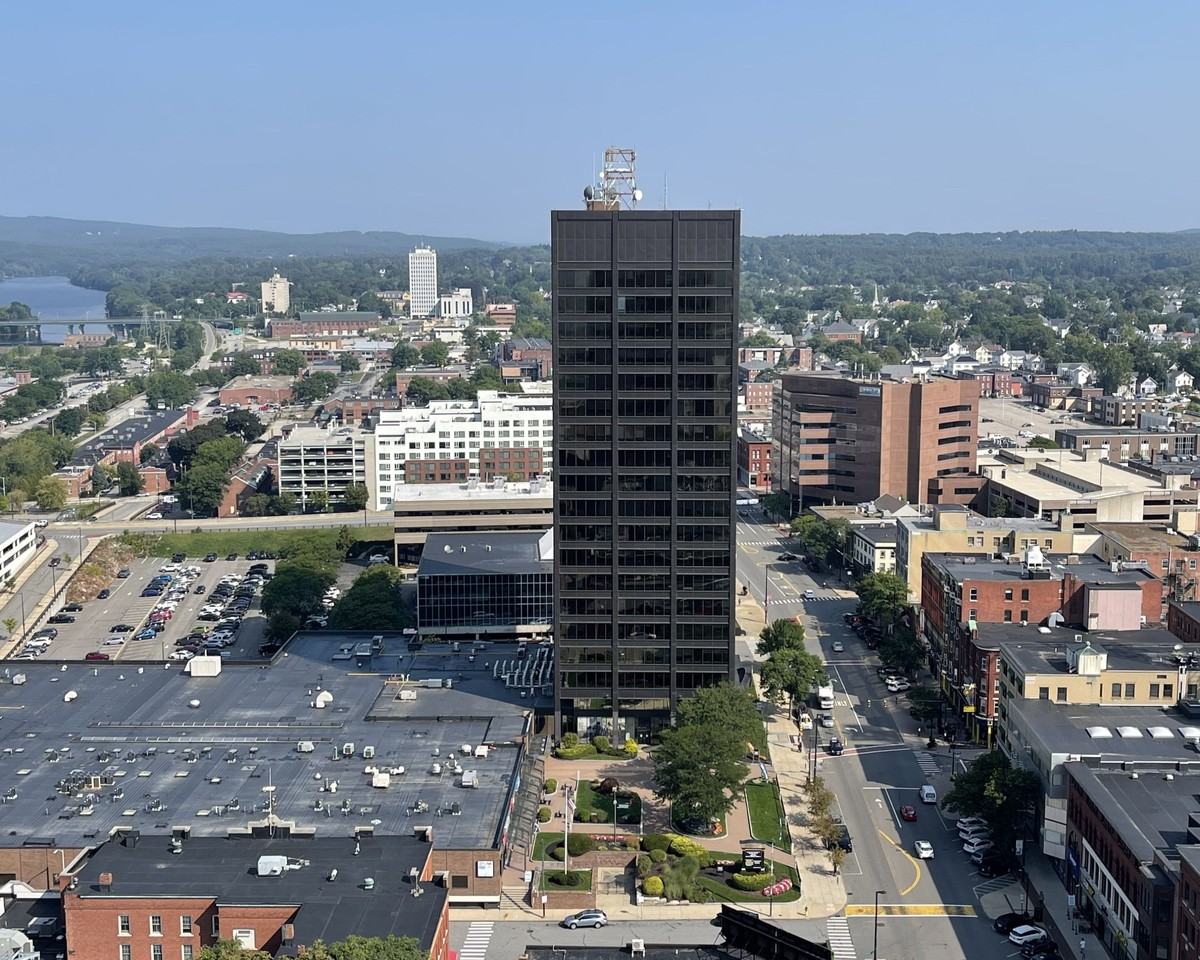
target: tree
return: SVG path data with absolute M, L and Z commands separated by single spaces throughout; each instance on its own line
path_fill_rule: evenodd
M 272 373 L 279 375 L 288 375 L 295 376 L 307 365 L 303 356 L 299 351 L 285 348 L 274 351 L 271 356 Z
M 153 373 L 146 377 L 145 391 L 147 402 L 150 406 L 161 406 L 167 408 L 182 408 L 193 402 L 198 392 L 195 383 L 185 375 L 174 371 L 161 371 Z
M 803 649 L 805 642 L 805 631 L 802 625 L 790 619 L 777 619 L 761 631 L 757 647 L 758 656 L 767 656 L 781 649 L 795 648 Z
M 66 502 L 67 496 L 66 484 L 60 477 L 46 476 L 36 485 L 35 496 L 39 509 L 48 511 L 62 509 Z
M 1043 315 L 1049 319 L 1065 319 L 1068 315 L 1069 304 L 1066 298 L 1060 294 L 1056 293 L 1048 293 L 1044 295 L 1041 310 Z
M 1058 445 L 1051 439 L 1042 435 L 1037 435 L 1028 441 L 1028 447 L 1038 449 L 1058 449 Z
M 124 496 L 133 496 L 141 492 L 144 488 L 144 479 L 136 467 L 131 463 L 123 461 L 117 465 L 116 476 L 120 494 Z
M 423 377 L 413 377 L 406 388 L 405 395 L 407 401 L 416 406 L 426 406 L 431 400 L 440 399 L 449 399 L 450 393 L 446 384 Z
M 992 838 L 998 850 L 1012 852 L 1015 840 L 1024 836 L 1025 821 L 1033 816 L 1042 789 L 1038 775 L 1032 771 L 1012 767 L 1008 758 L 1000 750 L 993 750 L 977 757 L 965 771 L 957 774 L 952 789 L 945 795 L 943 807 L 964 816 L 977 816 L 986 820 L 992 832 Z
M 233 410 L 225 416 L 225 426 L 228 431 L 240 435 L 247 443 L 260 437 L 264 429 L 264 425 L 261 419 L 251 411 L 243 410 Z
M 716 820 L 728 813 L 735 803 L 738 789 L 747 772 L 742 760 L 746 752 L 744 744 L 724 726 L 703 725 L 682 727 L 662 732 L 660 745 L 654 752 L 654 791 L 659 800 L 669 801 L 682 818 L 697 818 L 707 822 Z
M 318 372 L 296 381 L 293 386 L 293 396 L 296 401 L 303 404 L 312 403 L 326 398 L 331 395 L 336 388 L 338 383 L 336 375 L 326 372 Z
M 241 505 L 240 515 L 250 517 L 260 517 L 270 515 L 272 498 L 268 494 L 256 493 L 245 498 Z
M 307 513 L 323 513 L 328 511 L 329 505 L 329 498 L 326 492 L 322 490 L 317 490 L 307 495 L 305 504 Z
M 198 955 L 198 960 L 270 960 L 270 954 L 264 951 L 246 948 L 241 942 L 234 940 L 219 940 L 214 943 L 201 948 Z
M 997 518 L 1004 518 L 1012 515 L 1012 503 L 1010 499 L 1001 495 L 993 495 L 989 506 L 990 512 L 990 516 Z
M 390 935 L 386 938 L 370 937 L 353 935 L 342 941 L 327 945 L 318 939 L 305 952 L 306 960 L 428 960 L 428 954 L 420 948 L 419 941 L 414 938 Z
M 420 354 L 423 363 L 440 367 L 445 366 L 449 358 L 449 349 L 446 343 L 436 340 L 425 344 L 421 347 Z
M 392 366 L 402 369 L 415 366 L 419 363 L 421 358 L 420 351 L 410 343 L 404 342 L 400 342 L 394 349 L 392 355 Z
M 692 697 L 680 701 L 677 710 L 677 726 L 724 726 L 743 744 L 760 744 L 764 728 L 761 716 L 749 691 L 737 687 L 731 683 L 726 682 L 716 685 L 697 689 Z
M 81 431 L 86 417 L 86 413 L 83 407 L 73 407 L 63 410 L 55 416 L 52 422 L 54 430 L 68 437 L 74 437 Z
M 803 701 L 814 687 L 819 686 L 827 680 L 827 673 L 821 657 L 796 647 L 787 647 L 775 651 L 760 667 L 760 679 L 764 693 L 778 703 L 786 694 L 793 706 L 797 700 Z
M 840 518 L 826 520 L 815 515 L 807 514 L 791 521 L 792 536 L 801 546 L 807 556 L 819 566 L 830 566 L 835 558 L 842 558 L 849 538 L 850 528 L 848 521 Z
M 885 626 L 894 624 L 908 605 L 908 586 L 904 579 L 892 573 L 871 573 L 859 581 L 856 587 L 859 598 L 859 608 L 866 615 Z
M 390 565 L 379 565 L 370 568 L 359 575 L 351 587 L 336 603 L 330 617 L 330 628 L 342 630 L 379 629 L 400 630 L 412 625 L 415 619 L 401 601 L 400 585 L 403 581 L 403 575 L 399 569 Z
M 145 464 L 155 459 L 160 454 L 160 448 L 152 442 L 143 446 L 140 451 L 139 460 L 141 464 Z
M 346 486 L 344 493 L 342 503 L 343 508 L 349 511 L 356 511 L 365 509 L 369 499 L 369 489 L 363 484 L 356 483 Z
M 763 496 L 760 500 L 763 509 L 767 515 L 780 519 L 785 519 L 790 517 L 792 513 L 792 501 L 790 496 L 783 492 L 776 492 Z
M 280 610 L 270 616 L 264 632 L 266 639 L 276 643 L 282 643 L 300 629 L 302 621 L 296 614 L 285 610 Z
M 261 363 L 250 354 L 245 352 L 239 352 L 234 355 L 227 372 L 229 378 L 241 376 L 258 376 L 261 372 Z
M 935 688 L 923 685 L 913 687 L 908 691 L 909 707 L 910 714 L 914 719 L 923 724 L 928 724 L 937 719 L 941 712 L 941 697 L 939 691 Z
M 838 875 L 841 867 L 848 855 L 846 850 L 836 841 L 828 849 L 827 854 L 834 876 Z
M 3 619 L 2 623 L 9 635 L 13 634 L 18 626 L 18 620 L 14 617 L 11 616 Z
M 357 357 L 347 353 L 342 353 L 339 358 L 339 367 L 342 372 L 355 372 L 360 370 L 360 363 Z
M 269 617 L 278 612 L 289 612 L 301 619 L 322 609 L 321 601 L 327 588 L 334 583 L 335 578 L 329 570 L 322 567 L 289 561 L 278 565 L 275 577 L 265 585 L 262 597 L 262 610 Z

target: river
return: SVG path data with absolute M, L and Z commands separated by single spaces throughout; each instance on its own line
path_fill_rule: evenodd
M 12 302 L 23 302 L 41 320 L 102 321 L 105 317 L 105 292 L 72 285 L 67 277 L 50 276 L 8 279 L 0 281 L 0 305 L 6 306 Z M 42 341 L 49 344 L 62 343 L 67 332 L 66 326 L 47 326 L 42 328 Z M 100 333 L 109 331 L 102 322 L 89 323 L 82 329 L 76 327 L 76 332 Z

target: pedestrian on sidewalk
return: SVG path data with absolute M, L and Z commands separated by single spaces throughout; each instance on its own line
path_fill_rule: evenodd
M 1079 942 L 1079 948 L 1081 960 L 1085 960 L 1086 956 L 1086 940 L 1082 937 Z

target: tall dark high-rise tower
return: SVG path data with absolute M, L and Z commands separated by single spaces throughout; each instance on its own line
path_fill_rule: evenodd
M 555 474 L 556 715 L 562 732 L 586 732 L 600 725 L 643 738 L 671 721 L 675 703 L 700 687 L 732 679 L 734 667 L 734 613 L 736 457 L 736 375 L 740 212 L 626 210 L 588 192 L 589 209 L 552 212 Z

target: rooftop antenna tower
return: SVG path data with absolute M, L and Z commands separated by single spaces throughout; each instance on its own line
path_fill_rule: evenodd
M 631 148 L 610 147 L 605 150 L 603 165 L 598 174 L 596 184 L 586 186 L 583 192 L 586 210 L 604 210 L 635 209 L 643 196 L 641 189 L 636 186 L 636 152 Z

